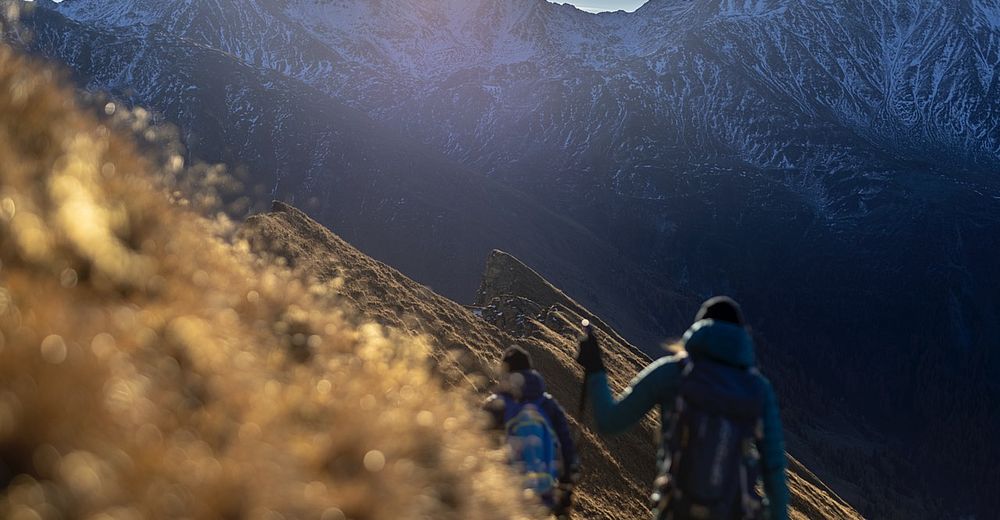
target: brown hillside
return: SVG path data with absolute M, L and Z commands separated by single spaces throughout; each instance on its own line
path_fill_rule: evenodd
M 531 352 L 540 371 L 546 376 L 550 392 L 565 405 L 576 428 L 580 427 L 577 415 L 581 372 L 573 360 L 578 324 L 584 316 L 592 320 L 609 355 L 607 363 L 613 386 L 618 391 L 649 361 L 603 322 L 512 256 L 496 251 L 490 256 L 475 307 L 467 308 L 438 295 L 387 266 L 364 255 L 295 208 L 276 202 L 271 213 L 248 218 L 241 233 L 253 250 L 266 256 L 278 256 L 307 276 L 336 288 L 336 293 L 367 319 L 413 334 L 427 335 L 435 349 L 440 368 L 450 382 L 467 381 L 484 394 L 489 388 L 488 378 L 504 347 L 517 342 Z M 582 429 L 580 450 L 584 465 L 584 476 L 578 495 L 580 517 L 596 519 L 644 518 L 647 514 L 644 498 L 654 470 L 655 423 L 652 417 L 627 435 L 609 438 L 598 436 L 586 424 Z M 793 496 L 793 518 L 861 518 L 852 508 L 835 496 L 810 472 L 792 459 L 789 473 Z
M 473 374 L 468 380 L 484 393 L 489 387 L 488 379 L 504 348 L 516 342 L 531 352 L 540 371 L 548 376 L 549 389 L 572 413 L 581 377 L 572 359 L 575 347 L 571 337 L 554 333 L 546 327 L 538 328 L 549 332 L 543 336 L 517 339 L 479 318 L 462 306 L 438 295 L 389 267 L 366 256 L 296 209 L 281 203 L 275 203 L 274 212 L 249 218 L 244 226 L 243 236 L 255 251 L 278 255 L 320 282 L 332 282 L 339 294 L 365 317 L 396 329 L 429 336 L 442 371 L 452 383 L 465 378 L 466 373 Z M 646 513 L 643 502 L 630 497 L 641 497 L 652 474 L 653 433 L 650 424 L 641 431 L 608 441 L 595 437 L 588 429 L 581 453 L 586 467 L 579 508 L 584 517 L 597 519 L 640 518 Z M 617 357 L 608 363 L 620 375 L 638 364 Z M 615 350 L 632 350 L 619 345 Z M 615 381 L 621 388 L 625 381 Z
M 356 318 L 322 286 L 305 284 L 289 270 L 249 255 L 246 244 L 226 240 L 230 227 L 185 209 L 192 201 L 168 197 L 164 185 L 184 162 L 174 154 L 163 169 L 136 152 L 129 135 L 149 136 L 157 130 L 108 104 L 115 117 L 99 120 L 77 107 L 73 90 L 57 86 L 56 75 L 0 47 L 0 519 L 274 519 L 371 520 L 392 519 L 501 520 L 538 518 L 510 484 L 515 478 L 477 429 L 479 416 L 465 391 L 446 387 L 427 370 L 425 342 Z

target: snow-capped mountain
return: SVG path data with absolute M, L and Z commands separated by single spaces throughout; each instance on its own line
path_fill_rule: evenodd
M 664 197 L 655 172 L 642 172 L 669 155 L 726 155 L 755 168 L 854 171 L 862 150 L 847 149 L 814 133 L 847 132 L 860 138 L 863 145 L 890 148 L 920 159 L 969 159 L 995 167 L 1000 150 L 997 68 L 1000 63 L 1000 7 L 986 0 L 941 3 L 915 0 L 834 2 L 780 0 L 694 2 L 683 0 L 655 0 L 634 13 L 591 14 L 538 0 L 320 1 L 253 2 L 224 0 L 194 2 L 67 0 L 58 9 L 72 19 L 100 27 L 134 31 L 155 28 L 235 55 L 245 62 L 299 79 L 382 120 L 398 121 L 463 162 L 494 174 L 515 175 L 509 150 L 528 150 L 531 163 L 578 171 L 593 168 L 593 142 L 611 141 L 609 167 L 579 174 L 606 181 L 624 196 Z M 839 202 L 852 207 L 863 206 L 872 189 Z M 731 118 L 732 106 L 740 107 L 741 118 Z M 788 131 L 776 135 L 775 125 Z
M 193 156 L 241 165 L 263 190 L 256 198 L 291 198 L 360 247 L 455 298 L 470 301 L 485 253 L 498 246 L 518 255 L 648 347 L 683 328 L 698 297 L 729 291 L 744 301 L 768 347 L 763 356 L 804 376 L 775 383 L 797 389 L 803 379 L 843 395 L 845 407 L 870 419 L 877 431 L 900 438 L 901 452 L 963 440 L 941 472 L 896 469 L 899 480 L 949 492 L 948 504 L 986 503 L 980 490 L 1000 486 L 995 472 L 962 477 L 990 448 L 977 433 L 956 433 L 938 422 L 946 414 L 959 424 L 998 426 L 989 411 L 1000 395 L 991 375 L 1000 369 L 995 339 L 1000 333 L 1000 179 L 1000 5 L 994 0 L 652 0 L 637 11 L 594 14 L 540 0 L 69 0 L 39 3 L 31 49 L 69 64 L 82 86 L 151 107 L 181 127 Z M 941 387 L 951 388 L 958 406 L 940 401 Z

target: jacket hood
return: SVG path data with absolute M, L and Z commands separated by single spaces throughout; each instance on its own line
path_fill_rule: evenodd
M 745 327 L 729 323 L 711 320 L 702 320 L 695 323 L 685 334 L 683 340 L 686 351 L 693 357 L 706 357 L 725 363 L 742 367 L 753 367 L 756 363 L 753 341 Z
M 500 393 L 505 393 L 513 397 L 519 401 L 532 400 L 539 398 L 545 393 L 545 385 L 544 380 L 540 374 L 534 370 L 524 370 L 510 373 L 506 377 L 506 381 L 502 382 L 503 389 Z

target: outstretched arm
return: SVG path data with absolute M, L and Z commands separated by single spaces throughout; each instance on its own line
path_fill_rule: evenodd
M 617 433 L 625 430 L 640 420 L 652 408 L 663 401 L 664 397 L 671 393 L 665 389 L 675 389 L 680 373 L 679 357 L 674 356 L 662 358 L 652 363 L 640 373 L 618 399 L 613 398 L 609 387 L 606 373 L 602 371 L 589 374 L 587 379 L 588 389 L 598 430 L 603 433 Z
M 776 396 L 768 382 L 763 420 L 764 426 L 764 434 L 760 449 L 765 491 L 770 503 L 770 520 L 788 520 L 789 493 L 785 476 L 786 460 L 784 447 L 782 426 Z

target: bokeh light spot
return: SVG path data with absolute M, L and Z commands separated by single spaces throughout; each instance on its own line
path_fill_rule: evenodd
M 385 455 L 380 450 L 371 450 L 364 456 L 364 465 L 367 471 L 375 473 L 380 472 L 385 467 L 386 461 Z
M 78 277 L 77 273 L 74 269 L 70 268 L 65 268 L 60 275 L 60 284 L 65 288 L 71 288 L 76 287 L 78 281 Z
M 346 520 L 346 516 L 340 509 L 336 508 L 329 508 L 322 513 L 321 520 Z
M 0 201 L 0 218 L 8 221 L 14 218 L 16 211 L 16 206 L 14 201 L 11 197 L 7 197 Z
M 41 342 L 41 353 L 44 360 L 53 364 L 60 364 L 65 361 L 67 354 L 67 347 L 62 337 L 58 335 L 49 335 Z
M 105 333 L 100 333 L 95 336 L 91 342 L 91 351 L 98 357 L 104 359 L 110 357 L 116 348 L 116 340 L 111 334 Z

